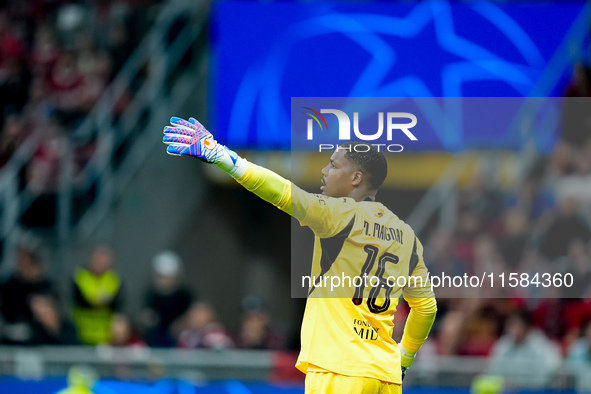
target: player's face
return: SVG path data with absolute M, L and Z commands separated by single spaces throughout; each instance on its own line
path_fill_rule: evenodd
M 332 197 L 344 197 L 349 196 L 350 192 L 354 189 L 352 182 L 357 171 L 346 158 L 344 150 L 340 150 L 333 153 L 327 166 L 321 170 L 323 176 L 321 180 L 323 184 L 321 187 L 322 194 Z

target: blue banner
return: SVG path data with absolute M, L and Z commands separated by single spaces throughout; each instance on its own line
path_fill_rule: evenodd
M 253 2 L 217 1 L 212 6 L 210 43 L 212 51 L 210 69 L 211 103 L 208 127 L 220 141 L 236 149 L 290 149 L 290 102 L 292 97 L 533 97 L 561 96 L 575 63 L 587 60 L 589 5 L 582 1 L 526 2 L 461 2 L 435 0 L 429 1 L 392 3 L 378 2 L 349 3 L 331 2 Z M 515 143 L 508 139 L 509 146 L 502 147 L 513 149 Z M 452 144 L 452 150 L 465 143 L 461 142 Z M 485 137 L 483 147 L 490 141 Z M 439 149 L 448 149 L 443 143 Z

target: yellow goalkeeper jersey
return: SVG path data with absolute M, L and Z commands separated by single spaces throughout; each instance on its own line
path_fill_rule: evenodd
M 301 350 L 296 366 L 302 372 L 324 370 L 344 375 L 373 378 L 388 382 L 401 384 L 400 356 L 397 344 L 392 338 L 394 314 L 401 294 L 407 299 L 411 310 L 405 329 L 402 342 L 406 349 L 412 352 L 417 351 L 427 337 L 434 319 L 435 301 L 422 255 L 422 246 L 412 229 L 381 203 L 368 201 L 358 202 L 350 198 L 334 198 L 306 192 L 271 171 L 249 163 L 247 170 L 238 180 L 244 187 L 293 216 L 315 233 L 315 244 L 311 274 L 308 281 L 309 293 L 301 331 Z

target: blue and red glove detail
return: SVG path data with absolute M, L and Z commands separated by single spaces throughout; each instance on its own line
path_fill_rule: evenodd
M 172 117 L 169 122 L 174 126 L 165 126 L 164 131 L 163 143 L 168 144 L 167 153 L 174 155 L 184 155 L 193 156 L 210 163 L 215 162 L 215 155 L 212 155 L 210 151 L 216 147 L 217 143 L 213 138 L 213 136 L 203 125 L 193 118 L 189 118 L 189 121 L 176 117 Z

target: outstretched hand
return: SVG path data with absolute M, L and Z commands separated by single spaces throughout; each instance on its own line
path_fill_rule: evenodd
M 246 161 L 238 156 L 235 152 L 220 144 L 214 139 L 212 134 L 199 122 L 195 119 L 190 117 L 188 121 L 177 117 L 173 117 L 169 120 L 172 126 L 166 126 L 163 131 L 164 135 L 163 142 L 168 145 L 167 150 L 167 154 L 179 156 L 183 155 L 195 157 L 205 162 L 214 164 L 234 177 L 239 177 L 246 171 Z
M 164 128 L 164 133 L 163 142 L 168 145 L 167 149 L 167 153 L 173 155 L 186 155 L 195 157 L 209 163 L 215 163 L 216 156 L 215 149 L 218 145 L 213 136 L 203 125 L 193 118 L 189 118 L 189 121 L 173 116 L 170 120 L 171 125 Z

